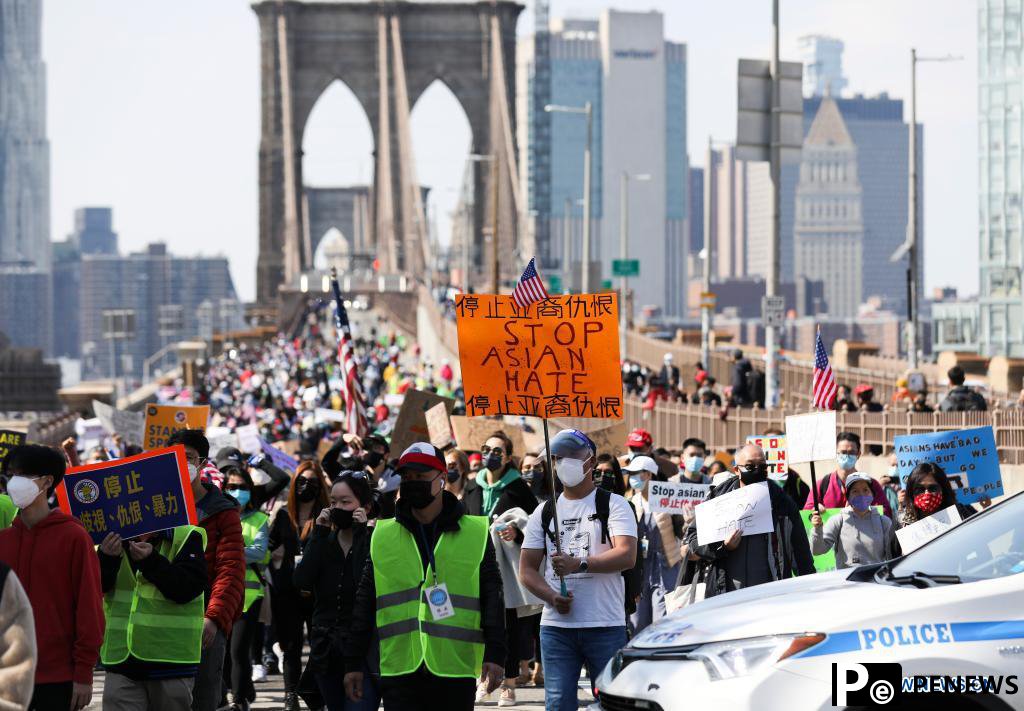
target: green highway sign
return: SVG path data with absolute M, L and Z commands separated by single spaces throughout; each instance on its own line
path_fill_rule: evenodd
M 608 279 L 604 279 L 601 283 L 601 290 L 609 290 L 613 288 L 612 284 L 612 280 Z
M 553 295 L 559 295 L 563 293 L 562 277 L 559 275 L 551 275 L 548 277 L 549 287 L 549 293 Z
M 638 259 L 616 259 L 612 261 L 612 275 L 616 277 L 635 277 L 639 276 L 640 271 Z

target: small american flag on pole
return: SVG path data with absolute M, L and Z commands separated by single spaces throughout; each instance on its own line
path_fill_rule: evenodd
M 827 354 L 821 336 L 819 329 L 816 336 L 814 369 L 813 374 L 812 403 L 814 407 L 832 409 L 834 404 L 837 390 L 835 375 L 830 365 Z
M 515 288 L 512 297 L 518 306 L 525 309 L 531 304 L 547 299 L 549 296 L 535 267 L 535 257 L 531 259 Z

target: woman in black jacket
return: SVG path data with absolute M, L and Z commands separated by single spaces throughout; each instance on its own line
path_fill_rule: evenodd
M 301 658 L 304 626 L 310 629 L 313 607 L 311 597 L 302 595 L 298 586 L 294 582 L 295 561 L 301 558 L 303 547 L 312 536 L 317 518 L 328 505 L 328 483 L 318 463 L 308 460 L 300 463 L 291 482 L 286 505 L 278 509 L 271 524 L 268 547 L 271 552 L 270 573 L 272 585 L 272 624 L 283 655 L 283 671 L 285 686 L 285 708 L 289 711 L 298 710 L 298 695 L 302 673 Z
M 956 506 L 961 519 L 965 519 L 975 513 L 975 508 L 959 502 L 945 471 L 938 465 L 928 462 L 921 462 L 916 466 L 907 479 L 905 488 L 897 515 L 896 528 L 902 528 L 950 506 Z
M 330 492 L 330 505 L 321 511 L 316 520 L 313 534 L 294 573 L 294 582 L 299 589 L 313 593 L 314 602 L 310 648 L 309 667 L 314 674 L 328 711 L 352 711 L 356 709 L 377 709 L 380 697 L 377 681 L 379 662 L 374 651 L 363 670 L 363 695 L 358 705 L 346 700 L 343 683 L 344 669 L 343 646 L 349 627 L 357 589 L 369 554 L 372 529 L 366 526 L 368 520 L 373 517 L 374 500 L 366 474 L 360 471 L 343 471 L 336 478 Z

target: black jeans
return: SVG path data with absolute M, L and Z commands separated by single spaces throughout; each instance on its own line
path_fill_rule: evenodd
M 64 711 L 70 708 L 73 689 L 73 681 L 55 683 L 37 684 L 28 708 L 31 711 L 50 711 L 57 710 Z
M 225 681 L 231 689 L 234 703 L 240 703 L 243 699 L 251 703 L 256 699 L 255 687 L 252 681 L 252 655 L 253 641 L 259 626 L 260 610 L 264 599 L 257 599 L 243 615 L 233 625 L 229 642 L 229 653 L 230 663 L 225 665 Z
M 415 672 L 407 675 L 388 677 L 382 677 L 380 682 L 384 711 L 434 711 L 439 708 L 439 702 L 443 699 L 443 708 L 447 711 L 473 711 L 476 686 L 476 679 L 439 677 L 430 673 L 424 665 Z
M 506 654 L 504 662 L 504 679 L 516 679 L 519 675 L 519 663 L 520 659 L 519 648 L 519 622 L 516 608 L 505 608 L 505 628 Z
M 298 686 L 302 670 L 302 662 L 301 657 L 304 638 L 304 627 L 309 628 L 310 617 L 307 613 L 308 604 L 293 587 L 275 591 L 271 597 L 272 613 L 272 624 L 277 641 L 283 654 L 283 670 L 285 692 L 294 692 Z

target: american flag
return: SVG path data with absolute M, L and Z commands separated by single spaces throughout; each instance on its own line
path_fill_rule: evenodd
M 827 354 L 819 330 L 816 337 L 814 371 L 813 376 L 812 403 L 814 407 L 832 409 L 835 401 L 837 388 L 835 375 L 830 365 Z
M 361 436 L 365 434 L 368 428 L 356 362 L 352 351 L 350 326 L 347 313 L 342 300 L 336 270 L 331 268 L 331 283 L 335 304 L 335 320 L 338 342 L 339 361 L 341 365 L 343 382 L 342 390 L 346 412 L 345 423 L 347 432 Z
M 525 309 L 531 304 L 549 298 L 542 281 L 535 267 L 535 257 L 531 259 L 515 288 L 512 296 L 517 305 Z

